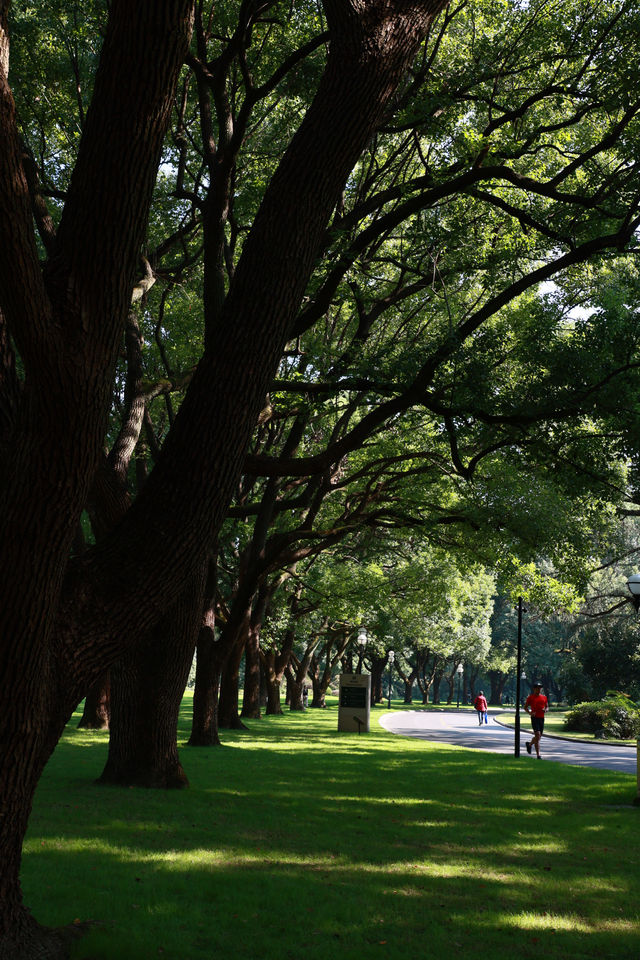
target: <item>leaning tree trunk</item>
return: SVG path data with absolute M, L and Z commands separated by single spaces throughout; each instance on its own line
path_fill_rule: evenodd
M 112 718 L 108 758 L 99 783 L 156 788 L 180 788 L 188 785 L 188 780 L 179 759 L 177 747 L 177 727 L 180 708 L 193 657 L 197 632 L 200 625 L 203 596 L 203 579 L 199 576 L 152 634 L 148 643 L 139 645 L 113 667 Z

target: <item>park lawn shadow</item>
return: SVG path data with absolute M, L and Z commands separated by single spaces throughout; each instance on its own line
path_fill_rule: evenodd
M 631 776 L 552 765 L 539 768 L 507 757 L 393 737 L 374 725 L 370 735 L 338 734 L 333 728 L 337 712 L 307 715 L 275 717 L 249 723 L 249 731 L 225 735 L 226 746 L 181 751 L 192 785 L 188 791 L 170 792 L 98 787 L 94 782 L 106 757 L 106 735 L 70 729 L 45 773 L 37 798 L 24 856 L 24 897 L 40 921 L 56 924 L 91 918 L 99 923 L 73 950 L 73 958 L 208 958 L 221 950 L 230 958 L 323 957 L 333 948 L 348 960 L 381 955 L 399 960 L 412 953 L 438 958 L 478 949 L 504 956 L 567 958 L 638 958 L 640 859 L 637 849 L 638 810 L 630 806 Z

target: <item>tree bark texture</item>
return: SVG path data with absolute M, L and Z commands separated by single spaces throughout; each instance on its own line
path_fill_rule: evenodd
M 492 670 L 488 673 L 490 684 L 489 704 L 494 705 L 501 705 L 502 703 L 505 683 L 507 678 L 505 674 L 500 671 Z
M 437 677 L 433 682 L 432 687 L 433 691 L 432 698 L 432 703 L 435 705 L 439 705 L 441 701 L 440 692 L 440 684 L 441 678 Z
M 241 718 L 260 719 L 261 715 L 260 701 L 261 693 L 261 678 L 259 644 L 260 640 L 259 626 L 252 621 L 249 628 L 245 650 L 245 667 Z
M 181 788 L 189 784 L 179 759 L 177 747 L 177 726 L 180 707 L 193 657 L 197 632 L 200 626 L 203 595 L 202 578 L 196 577 L 192 585 L 153 632 L 148 643 L 139 645 L 112 668 L 113 688 L 111 701 L 112 721 L 108 758 L 100 779 L 101 783 L 154 788 Z
M 221 669 L 221 663 L 218 658 L 213 638 L 205 628 L 201 628 L 198 639 L 197 648 L 196 681 L 194 690 L 192 730 L 188 745 L 193 746 L 205 746 L 220 745 L 218 718 L 219 688 Z
M 250 617 L 245 647 L 245 668 L 242 711 L 241 716 L 245 718 L 260 719 L 261 715 L 261 687 L 260 634 L 262 623 L 268 600 L 268 593 L 264 586 L 260 586 Z
M 382 682 L 387 659 L 386 657 L 371 657 L 371 707 L 382 702 L 383 698 Z
M 230 650 L 222 671 L 218 712 L 218 724 L 221 729 L 247 729 L 240 719 L 239 710 L 239 687 L 240 667 L 250 626 L 251 611 L 247 609 L 238 630 L 234 635 Z
M 283 672 L 279 672 L 276 667 L 276 655 L 275 651 L 266 651 L 262 656 L 267 695 L 266 715 L 282 715 L 281 694 L 281 687 Z
M 198 635 L 196 657 L 196 672 L 193 703 L 193 714 L 191 735 L 188 742 L 190 746 L 205 746 L 220 745 L 218 730 L 218 711 L 220 676 L 224 659 L 222 645 L 216 641 L 215 630 L 215 567 L 210 563 L 210 579 L 212 583 L 208 589 L 203 618 Z
M 303 711 L 303 693 L 304 681 L 302 681 L 298 678 L 297 674 L 292 671 L 289 675 L 289 707 L 290 711 Z

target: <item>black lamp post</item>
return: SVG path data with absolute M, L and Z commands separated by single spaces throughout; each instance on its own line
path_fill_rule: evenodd
M 640 574 L 635 573 L 629 576 L 627 582 L 627 586 L 632 596 L 632 602 L 637 613 L 640 607 Z M 632 803 L 636 806 L 640 806 L 640 736 L 637 739 L 636 769 L 637 779 L 637 793 Z
M 516 703 L 514 757 L 520 757 L 520 708 L 521 692 L 520 688 L 522 669 L 522 622 L 523 604 L 522 597 L 518 597 L 518 622 L 517 645 Z
M 394 651 L 390 649 L 388 656 L 389 669 L 388 692 L 388 709 L 390 709 L 391 697 L 392 674 L 395 655 Z
M 460 701 L 460 685 L 461 677 L 464 671 L 464 667 L 462 663 L 459 663 L 456 669 L 456 672 L 458 680 L 457 697 L 457 708 L 459 711 Z

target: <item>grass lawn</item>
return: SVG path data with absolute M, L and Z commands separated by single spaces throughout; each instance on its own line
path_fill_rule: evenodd
M 189 791 L 163 792 L 95 786 L 106 756 L 106 735 L 77 730 L 73 720 L 46 770 L 36 798 L 23 864 L 24 898 L 40 921 L 55 925 L 92 917 L 98 924 L 72 948 L 74 960 L 146 960 L 160 956 L 170 960 L 324 960 L 333 954 L 345 960 L 427 958 L 438 960 L 455 955 L 562 960 L 637 960 L 640 953 L 640 808 L 630 806 L 636 789 L 635 776 L 547 763 L 534 765 L 509 757 L 395 737 L 377 725 L 383 709 L 374 710 L 370 735 L 337 734 L 337 708 L 251 722 L 247 733 L 226 733 L 224 748 L 183 748 L 182 757 L 192 783 Z M 188 736 L 190 702 L 184 701 L 181 738 Z

